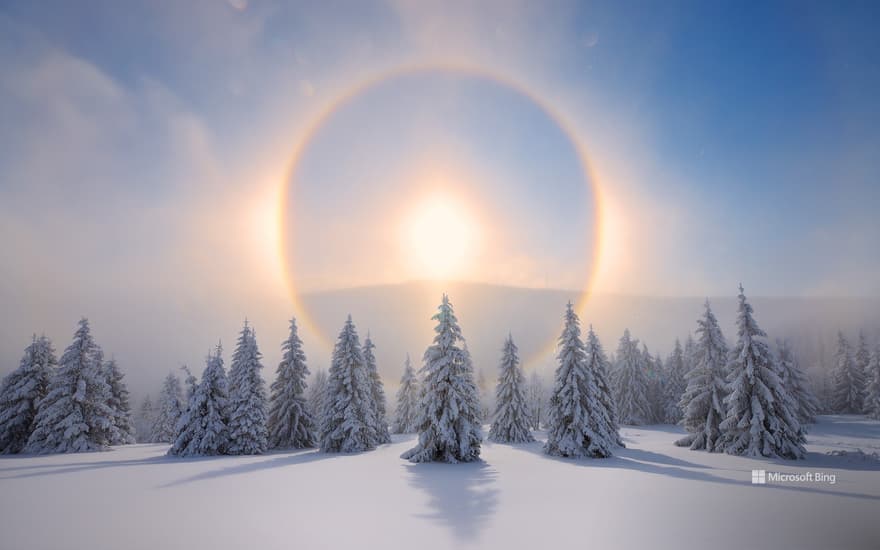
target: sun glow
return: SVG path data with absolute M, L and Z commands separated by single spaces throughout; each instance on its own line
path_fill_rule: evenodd
M 473 267 L 471 263 L 479 247 L 481 235 L 478 225 L 466 207 L 460 202 L 448 196 L 436 194 L 424 198 L 416 205 L 402 225 L 402 251 L 410 267 L 412 276 L 419 279 L 446 280 L 466 277 L 468 273 Z

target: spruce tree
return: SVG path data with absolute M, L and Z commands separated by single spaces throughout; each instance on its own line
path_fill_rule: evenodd
M 193 374 L 185 363 L 181 368 L 184 373 L 183 383 L 185 390 L 185 396 L 183 400 L 183 408 L 184 410 L 194 394 L 198 385 L 198 379 Z
M 819 406 L 818 402 L 810 389 L 804 374 L 799 367 L 796 359 L 787 341 L 777 340 L 777 362 L 780 368 L 780 373 L 784 387 L 794 399 L 797 405 L 797 417 L 802 425 L 814 422 Z
M 241 455 L 260 454 L 268 450 L 267 413 L 267 399 L 265 383 L 261 375 L 263 367 L 254 331 L 245 319 L 244 326 L 239 336 L 235 352 L 233 354 L 229 373 L 230 413 L 228 428 L 230 440 L 227 453 Z
M 488 437 L 491 441 L 503 443 L 522 443 L 535 441 L 530 431 L 531 421 L 525 393 L 525 380 L 520 365 L 517 348 L 510 334 L 504 343 L 495 400 L 496 406 L 491 427 Z
M 664 390 L 663 371 L 662 362 L 658 355 L 656 358 L 651 355 L 646 345 L 642 343 L 642 361 L 646 382 L 646 394 L 648 405 L 648 415 L 647 422 L 653 424 L 662 422 L 663 418 L 664 404 L 663 400 Z
M 421 370 L 423 389 L 417 423 L 419 438 L 416 446 L 402 454 L 402 458 L 415 462 L 439 461 L 452 463 L 478 460 L 481 448 L 481 411 L 480 398 L 469 356 L 464 347 L 464 340 L 452 304 L 445 293 L 437 313 L 431 318 L 436 321 L 434 342 L 426 349 Z
M 418 412 L 420 393 L 420 385 L 414 369 L 413 369 L 409 355 L 407 354 L 404 366 L 404 370 L 396 396 L 396 406 L 394 422 L 392 428 L 394 432 L 400 434 L 416 432 L 416 423 Z
M 375 445 L 390 443 L 391 440 L 386 415 L 386 400 L 384 386 L 379 375 L 375 356 L 373 352 L 375 347 L 368 332 L 363 345 L 363 355 L 371 386 L 371 402 L 373 406 L 373 417 L 376 422 L 373 431 L 376 435 Z
M 663 422 L 670 424 L 678 424 L 682 418 L 682 410 L 680 406 L 680 402 L 687 388 L 687 380 L 684 378 L 687 373 L 683 350 L 679 340 L 676 339 L 673 350 L 666 362 L 665 371 L 665 382 L 663 396 L 664 403 L 663 412 Z
M 466 344 L 464 344 L 464 351 L 471 370 L 476 373 L 476 384 L 478 389 L 480 400 L 480 415 L 482 423 L 489 422 L 491 418 L 493 407 L 491 392 L 487 378 L 483 369 L 474 369 L 471 356 Z
M 860 414 L 863 410 L 863 395 L 865 386 L 864 371 L 858 368 L 851 351 L 849 343 L 841 332 L 839 332 L 836 356 L 836 363 L 833 375 L 833 407 L 836 412 L 846 414 Z
M 34 429 L 25 448 L 27 453 L 60 453 L 104 450 L 109 443 L 107 436 L 113 425 L 114 411 L 106 404 L 111 390 L 103 377 L 102 355 L 92 337 L 87 319 L 81 318 L 72 343 L 62 355 L 55 375 L 50 379 L 47 394 L 40 402 Z
M 618 447 L 624 447 L 619 431 L 616 408 L 611 387 L 608 381 L 608 374 L 610 363 L 598 338 L 591 324 L 584 344 L 587 368 L 591 373 L 596 383 L 601 413 L 599 417 L 602 422 L 600 431 L 605 439 L 611 441 Z
M 22 452 L 35 427 L 35 422 L 40 402 L 47 394 L 50 380 L 58 365 L 53 346 L 47 337 L 34 335 L 31 344 L 26 348 L 18 368 L 6 376 L 0 386 L 0 454 L 12 454 Z
M 548 403 L 548 392 L 540 375 L 536 372 L 532 372 L 530 376 L 526 389 L 526 393 L 529 406 L 529 410 L 532 421 L 532 429 L 539 430 L 542 425 L 546 423 L 546 418 Z
M 648 423 L 652 417 L 648 400 L 648 384 L 645 369 L 645 360 L 638 348 L 638 340 L 632 339 L 629 331 L 627 328 L 620 340 L 617 353 L 617 364 L 614 372 L 613 381 L 614 398 L 617 408 L 618 419 L 622 424 L 639 425 Z
M 316 430 L 316 438 L 320 431 L 323 420 L 324 405 L 327 385 L 328 381 L 327 371 L 323 369 L 317 369 L 313 378 L 307 389 L 307 407 L 314 421 L 314 425 Z
M 780 369 L 764 339 L 767 335 L 759 327 L 753 316 L 753 310 L 740 286 L 738 315 L 737 319 L 738 339 L 730 354 L 727 382 L 730 393 L 725 397 L 726 417 L 720 425 L 725 453 L 757 457 L 779 457 L 787 459 L 796 459 L 805 457 L 804 434 L 797 417 L 797 403 L 783 385 Z
M 868 407 L 864 400 L 864 397 L 871 380 L 871 376 L 869 370 L 871 355 L 866 338 L 863 331 L 859 331 L 859 342 L 854 355 L 855 370 L 859 374 L 859 378 L 858 382 L 861 395 L 860 403 L 861 407 L 860 412 L 868 414 Z
M 121 372 L 115 359 L 112 358 L 104 364 L 104 374 L 110 389 L 110 394 L 107 403 L 114 412 L 112 435 L 110 445 L 117 445 L 132 444 L 136 442 L 134 421 L 132 417 L 129 392 L 123 380 L 124 376 Z
M 298 335 L 298 331 L 295 319 L 291 319 L 289 335 L 282 345 L 283 357 L 277 368 L 275 381 L 271 385 L 270 405 L 267 425 L 270 448 L 309 448 L 315 446 L 315 422 L 306 403 L 305 392 L 307 388 L 306 378 L 309 374 L 301 340 Z
M 683 413 L 681 424 L 689 434 L 675 443 L 679 446 L 687 446 L 694 450 L 721 451 L 721 432 L 720 423 L 724 420 L 726 413 L 724 402 L 726 395 L 726 385 L 725 376 L 728 353 L 727 344 L 708 300 L 704 303 L 704 316 L 698 320 L 697 341 L 685 347 L 685 359 L 691 358 L 692 366 L 686 375 L 687 387 L 680 401 L 680 407 Z M 689 335 L 688 343 L 694 342 Z M 687 351 L 690 346 L 691 352 Z
M 600 458 L 610 457 L 615 442 L 606 437 L 602 430 L 603 414 L 607 415 L 599 398 L 600 392 L 592 371 L 587 365 L 586 351 L 580 337 L 580 323 L 570 301 L 566 309 L 563 330 L 558 342 L 557 366 L 554 385 L 550 398 L 548 428 L 548 437 L 543 449 L 548 455 L 577 458 L 585 457 Z
M 148 393 L 143 400 L 137 415 L 136 422 L 137 442 L 142 443 L 151 442 L 152 428 L 155 419 L 155 410 L 151 397 Z
M 215 351 L 206 358 L 206 367 L 202 374 L 201 382 L 197 383 L 190 398 L 186 411 L 182 414 L 177 426 L 177 437 L 167 453 L 172 456 L 210 456 L 225 453 L 231 440 L 228 426 L 229 416 L 229 399 L 228 386 L 222 358 L 222 347 L 218 345 Z
M 319 439 L 320 449 L 325 452 L 342 452 L 346 453 L 366 451 L 375 449 L 377 438 L 375 431 L 376 423 L 371 381 L 355 326 L 349 315 L 338 337 L 333 352 L 324 401 L 324 410 Z
M 876 420 L 880 420 L 880 344 L 874 350 L 871 356 L 868 368 L 868 382 L 865 394 L 864 403 L 867 415 L 871 418 Z
M 177 423 L 187 404 L 183 400 L 183 394 L 180 379 L 171 371 L 164 380 L 158 399 L 157 413 L 151 431 L 151 443 L 173 443 L 177 433 Z

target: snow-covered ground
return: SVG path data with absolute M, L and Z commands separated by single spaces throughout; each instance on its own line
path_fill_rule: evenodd
M 681 430 L 666 426 L 623 429 L 627 448 L 608 460 L 569 460 L 549 458 L 541 452 L 541 442 L 515 446 L 485 443 L 482 464 L 410 464 L 397 457 L 412 444 L 413 436 L 399 437 L 376 451 L 355 455 L 328 455 L 312 450 L 260 456 L 189 459 L 165 458 L 166 445 L 133 445 L 100 454 L 0 457 L 0 549 L 52 549 L 346 549 L 416 550 L 471 548 L 540 549 L 692 548 L 721 549 L 875 549 L 880 547 L 880 461 L 857 455 L 831 456 L 829 450 L 880 452 L 880 423 L 849 416 L 825 416 L 810 431 L 807 460 L 795 462 L 751 459 L 691 451 L 673 446 Z M 753 468 L 770 472 L 835 474 L 837 482 L 773 482 L 751 485 Z

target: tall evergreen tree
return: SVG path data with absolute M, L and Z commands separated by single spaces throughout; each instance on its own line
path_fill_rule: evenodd
M 132 416 L 128 390 L 123 380 L 124 376 L 121 372 L 115 359 L 111 359 L 104 363 L 104 376 L 110 388 L 110 392 L 107 404 L 113 412 L 113 427 L 111 431 L 110 444 L 114 445 L 135 444 L 135 428 Z
M 418 416 L 418 412 L 420 393 L 420 385 L 414 369 L 413 369 L 409 355 L 407 354 L 404 366 L 404 372 L 401 378 L 399 388 L 396 397 L 397 402 L 394 422 L 392 427 L 394 432 L 399 434 L 406 433 L 413 433 L 417 431 L 416 422 Z
M 871 355 L 864 332 L 860 330 L 859 335 L 859 341 L 854 356 L 855 369 L 860 374 L 859 387 L 861 395 L 861 408 L 858 412 L 868 413 L 868 405 L 864 402 L 864 397 L 871 380 L 871 376 L 869 370 Z
M 107 436 L 113 424 L 113 412 L 107 404 L 110 389 L 103 376 L 102 356 L 92 337 L 87 319 L 82 318 L 75 333 L 73 342 L 64 352 L 59 362 L 59 368 L 50 380 L 47 394 L 40 402 L 34 429 L 25 448 L 27 453 L 58 453 L 103 450 L 108 446 Z
M 685 359 L 689 358 L 692 363 L 691 370 L 686 374 L 687 386 L 680 403 L 683 414 L 681 423 L 689 434 L 675 443 L 679 446 L 687 446 L 693 450 L 722 451 L 720 425 L 726 414 L 724 399 L 726 395 L 726 384 L 725 377 L 728 352 L 727 344 L 708 300 L 705 301 L 703 317 L 697 321 L 697 342 L 685 347 Z M 694 342 L 689 335 L 688 342 Z M 689 346 L 692 352 L 687 352 Z
M 316 443 L 315 436 L 316 426 L 306 402 L 305 393 L 307 387 L 306 378 L 309 374 L 295 319 L 291 319 L 289 335 L 282 345 L 283 357 L 277 368 L 275 381 L 271 385 L 270 407 L 267 424 L 270 448 L 305 448 L 314 447 Z
M 642 342 L 642 359 L 646 382 L 646 395 L 648 403 L 648 423 L 656 424 L 662 422 L 663 418 L 664 405 L 663 398 L 664 387 L 662 362 L 658 355 L 656 358 L 651 355 L 646 345 Z
M 379 375 L 375 356 L 373 352 L 375 347 L 368 332 L 363 345 L 363 353 L 365 364 L 370 381 L 373 410 L 373 416 L 376 422 L 373 431 L 376 435 L 375 445 L 390 443 L 391 440 L 386 415 L 386 400 L 384 386 Z
M 448 295 L 444 294 L 437 313 L 431 318 L 437 322 L 433 344 L 426 349 L 421 371 L 424 388 L 422 394 L 417 424 L 419 435 L 418 445 L 402 454 L 402 458 L 415 462 L 443 461 L 452 463 L 473 461 L 479 458 L 481 447 L 481 421 L 480 398 L 469 356 L 463 347 L 464 339 Z
M 265 383 L 261 375 L 263 367 L 261 362 L 262 356 L 258 348 L 255 333 L 246 320 L 238 340 L 236 349 L 233 355 L 229 373 L 230 403 L 228 424 L 230 439 L 227 454 L 260 454 L 268 450 L 267 413 L 267 399 Z
M 578 458 L 584 457 L 603 458 L 611 456 L 611 449 L 616 443 L 603 435 L 602 428 L 603 408 L 599 398 L 600 394 L 593 372 L 587 366 L 586 351 L 580 337 L 580 323 L 570 301 L 566 309 L 564 327 L 558 342 L 557 366 L 554 386 L 550 396 L 548 434 L 543 450 L 549 455 Z
M 230 441 L 230 433 L 228 428 L 229 414 L 229 399 L 228 386 L 222 358 L 222 348 L 219 344 L 215 351 L 206 358 L 206 367 L 202 374 L 201 382 L 197 383 L 189 400 L 187 408 L 177 424 L 177 436 L 167 454 L 174 456 L 210 456 L 225 453 Z
M 673 350 L 666 362 L 665 371 L 665 381 L 663 397 L 664 402 L 663 413 L 663 422 L 670 424 L 678 424 L 682 418 L 682 410 L 680 406 L 680 402 L 687 388 L 687 381 L 685 377 L 687 372 L 683 350 L 679 340 L 676 339 Z
M 608 381 L 608 374 L 610 363 L 598 338 L 591 324 L 584 342 L 584 346 L 586 357 L 586 365 L 595 380 L 598 391 L 598 399 L 601 406 L 598 418 L 601 422 L 599 431 L 604 439 L 612 442 L 619 447 L 624 447 L 619 431 L 616 408 L 611 387 Z
M 639 425 L 648 423 L 652 417 L 648 400 L 648 384 L 645 369 L 645 362 L 642 354 L 638 348 L 638 340 L 632 339 L 629 331 L 627 328 L 620 340 L 617 353 L 617 364 L 614 372 L 613 381 L 614 398 L 620 422 L 624 424 Z
M 328 381 L 327 371 L 319 368 L 315 373 L 312 380 L 307 389 L 307 407 L 314 421 L 314 425 L 316 430 L 316 439 L 320 431 L 323 420 L 325 398 Z
M 549 398 L 547 389 L 540 375 L 536 372 L 532 372 L 530 376 L 526 389 L 526 394 L 528 402 L 530 416 L 532 420 L 532 429 L 538 430 L 546 421 L 547 411 Z
M 185 390 L 183 402 L 183 408 L 184 410 L 197 389 L 198 384 L 198 380 L 192 373 L 188 366 L 184 364 L 180 367 L 184 374 L 183 383 Z
M 880 420 L 880 345 L 877 345 L 872 353 L 868 369 L 868 382 L 865 394 L 864 403 L 867 415 L 871 418 L 876 420 Z
M 525 393 L 525 379 L 519 364 L 518 350 L 510 334 L 503 345 L 498 382 L 496 389 L 496 407 L 488 438 L 492 441 L 504 443 L 521 443 L 535 441 L 530 431 L 531 421 Z
M 371 381 L 355 326 L 349 315 L 338 337 L 334 348 L 325 396 L 323 419 L 320 431 L 319 442 L 321 450 L 325 452 L 359 452 L 375 449 L 377 438 L 375 431 L 376 423 Z
M 58 365 L 53 346 L 47 337 L 34 335 L 31 344 L 26 348 L 18 368 L 6 376 L 0 386 L 0 454 L 12 454 L 22 452 L 35 427 L 35 422 L 40 402 L 47 394 L 50 380 Z
M 864 377 L 864 371 L 858 368 L 851 351 L 849 343 L 841 332 L 839 332 L 836 356 L 836 363 L 833 375 L 833 407 L 835 412 L 847 414 L 857 414 L 863 411 L 863 396 L 865 384 Z
M 157 411 L 151 433 L 151 443 L 173 443 L 176 436 L 176 426 L 187 404 L 184 400 L 180 379 L 171 371 L 163 381 L 163 385 L 159 395 Z
M 151 441 L 152 433 L 152 429 L 156 414 L 151 396 L 148 393 L 143 400 L 136 419 L 136 426 L 137 442 L 144 443 Z
M 738 339 L 730 354 L 727 382 L 730 392 L 725 399 L 726 417 L 720 425 L 725 453 L 757 457 L 780 457 L 788 459 L 804 458 L 804 433 L 797 418 L 797 403 L 784 387 L 779 368 L 765 340 L 766 334 L 759 327 L 753 316 L 753 310 L 740 286 L 738 315 L 737 319 Z
M 471 355 L 465 343 L 464 351 L 471 370 L 475 371 L 476 375 L 476 384 L 478 389 L 480 400 L 480 415 L 482 423 L 490 422 L 493 409 L 492 395 L 487 378 L 483 369 L 474 369 Z
M 780 373 L 783 385 L 796 402 L 798 419 L 802 425 L 814 422 L 819 406 L 818 402 L 810 389 L 806 379 L 800 368 L 789 344 L 784 340 L 777 340 L 777 362 L 780 368 Z

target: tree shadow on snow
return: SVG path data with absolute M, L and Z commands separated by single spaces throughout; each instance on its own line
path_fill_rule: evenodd
M 488 523 L 488 519 L 495 513 L 498 503 L 499 490 L 493 486 L 498 472 L 482 460 L 470 463 L 449 464 L 443 463 L 404 464 L 410 485 L 428 493 L 431 512 L 427 514 L 415 514 L 416 517 L 428 519 L 449 528 L 455 537 L 463 541 L 475 540 Z
M 262 455 L 248 455 L 229 456 L 225 458 L 252 459 L 227 467 L 204 472 L 162 485 L 158 488 L 167 488 L 234 475 L 238 475 L 318 461 L 336 458 L 361 453 L 326 453 L 316 449 L 300 449 L 289 451 L 275 451 Z
M 707 473 L 714 470 L 723 471 L 735 471 L 696 464 L 657 453 L 638 449 L 615 449 L 613 457 L 601 459 L 578 459 L 550 456 L 544 453 L 541 444 L 518 447 L 526 451 L 538 454 L 547 459 L 577 467 L 630 470 L 650 474 L 667 476 L 685 480 L 740 486 L 751 486 L 751 471 L 742 469 L 742 481 L 725 478 Z M 880 496 L 851 492 L 830 490 L 814 487 L 791 485 L 768 485 L 760 486 L 768 490 L 777 490 L 834 496 L 844 496 L 873 501 L 880 501 Z M 790 461 L 780 460 L 779 462 L 795 467 L 810 467 L 814 464 L 805 464 L 800 461 Z M 696 468 L 696 471 L 685 468 Z
M 60 464 L 41 464 L 11 468 L 0 469 L 1 472 L 27 470 L 27 473 L 0 476 L 0 480 L 5 479 L 20 479 L 56 475 L 108 468 L 114 468 L 149 465 L 158 465 L 168 461 L 168 457 L 162 456 L 125 460 L 113 460 L 82 462 L 72 462 Z M 50 456 L 56 458 L 60 455 L 39 455 L 43 456 Z M 70 456 L 82 456 L 80 452 Z
M 831 415 L 819 417 L 817 423 L 806 426 L 808 443 L 811 436 L 828 438 L 843 437 L 848 437 L 872 440 L 880 440 L 880 422 L 870 420 L 863 416 L 851 415 Z

